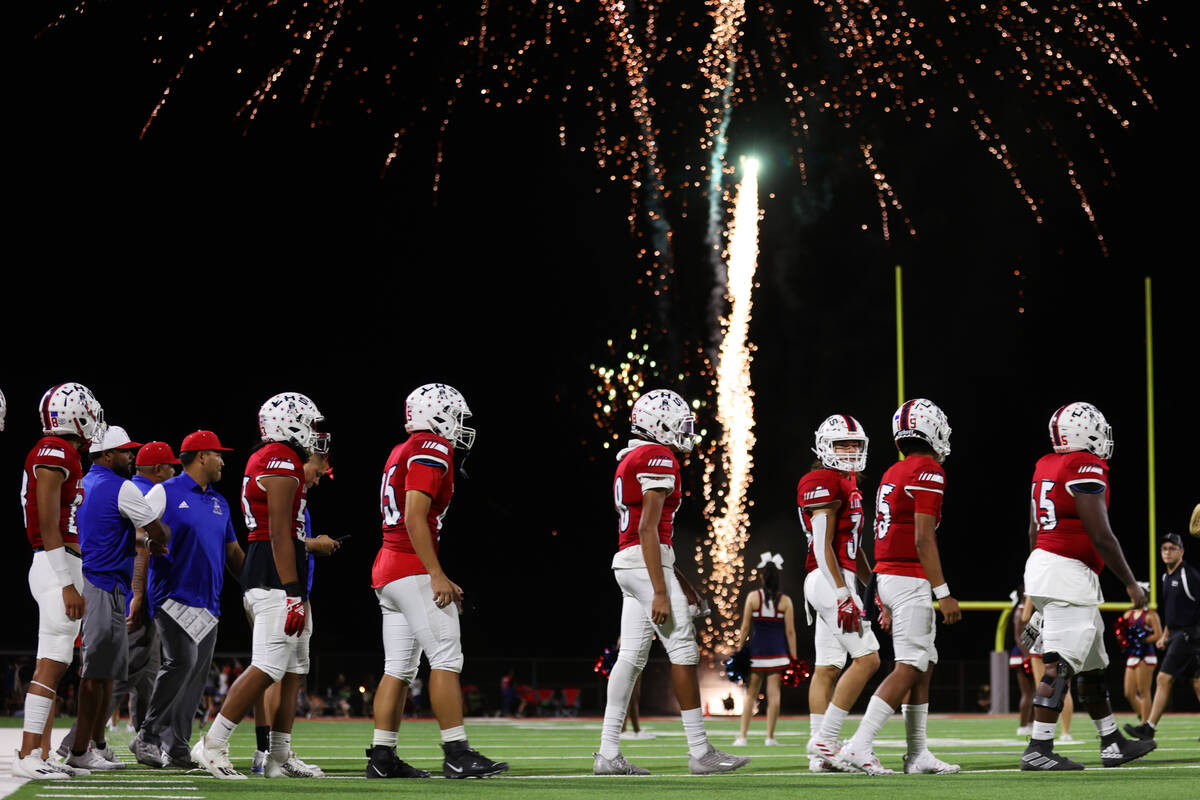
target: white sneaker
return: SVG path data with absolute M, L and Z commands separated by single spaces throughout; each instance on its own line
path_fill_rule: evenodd
M 809 771 L 815 773 L 827 773 L 838 772 L 828 765 L 822 758 L 815 756 L 810 756 L 809 761 Z
M 1018 736 L 1031 736 L 1033 731 L 1032 725 L 1027 725 L 1023 726 L 1019 726 L 1017 729 L 1016 734 Z
M 269 778 L 315 778 L 320 777 L 311 769 L 298 760 L 294 754 L 289 753 L 289 757 L 284 762 L 279 762 L 272 756 L 268 755 L 264 763 L 264 777 Z
M 637 776 L 650 775 L 650 771 L 627 761 L 622 754 L 618 754 L 610 760 L 597 752 L 594 756 L 594 763 L 593 772 L 597 775 L 633 775 Z
M 636 740 L 641 738 L 640 732 L 628 731 L 624 731 L 619 734 L 619 738 L 622 740 Z
M 635 735 L 634 739 L 643 740 L 651 740 L 656 739 L 656 734 L 648 729 L 643 729 Z
M 88 744 L 91 750 L 95 752 L 103 759 L 115 765 L 114 769 L 124 769 L 126 765 L 117 759 L 110 745 L 106 744 L 105 748 L 96 748 L 94 740 Z
M 315 777 L 325 777 L 325 774 L 319 766 L 305 762 L 298 757 L 294 752 L 291 752 L 289 757 L 304 768 L 313 772 Z
M 251 774 L 260 774 L 260 775 L 264 773 L 264 766 L 268 755 L 267 751 L 255 750 L 252 759 Z
M 731 744 L 731 746 L 738 747 L 747 746 L 747 741 L 746 737 L 738 736 Z
M 776 738 L 772 737 L 767 737 L 764 742 L 765 746 L 779 746 L 780 744 Z
M 80 756 L 73 753 L 65 760 L 65 765 L 75 768 L 81 768 L 93 771 L 107 771 L 120 769 L 124 767 L 101 756 L 99 751 L 90 748 Z
M 894 771 L 883 767 L 872 750 L 868 750 L 861 752 L 856 751 L 848 741 L 838 752 L 834 765 L 838 769 L 845 772 L 861 772 L 870 775 L 893 775 Z
M 49 758 L 45 759 L 46 766 L 50 768 L 63 773 L 70 777 L 87 777 L 91 775 L 92 770 L 81 767 L 75 767 L 67 765 L 64 760 L 52 754 Z
M 1068 733 L 1063 733 L 1056 737 L 1056 744 L 1074 744 L 1079 742 L 1079 740 Z
M 955 774 L 961 772 L 961 766 L 954 764 L 949 764 L 938 759 L 930 751 L 926 750 L 911 759 L 908 753 L 903 756 L 905 774 Z
M 229 758 L 227 746 L 221 749 L 209 748 L 206 743 L 206 736 L 202 735 L 192 749 L 191 754 L 192 759 L 216 778 L 228 780 L 244 780 L 248 777 L 233 768 Z
M 806 751 L 810 756 L 820 759 L 832 770 L 837 770 L 836 760 L 838 752 L 842 745 L 842 741 L 838 740 L 831 742 L 825 741 L 813 735 L 809 740 L 806 746 Z
M 41 757 L 42 753 L 40 748 L 34 748 L 23 759 L 19 754 L 19 750 L 14 752 L 11 770 L 12 776 L 22 778 L 37 780 L 61 780 L 70 778 L 70 775 L 46 763 Z
M 691 774 L 709 774 L 732 771 L 740 768 L 750 763 L 751 758 L 743 756 L 734 756 L 723 752 L 709 745 L 708 751 L 700 757 L 689 756 L 689 770 Z

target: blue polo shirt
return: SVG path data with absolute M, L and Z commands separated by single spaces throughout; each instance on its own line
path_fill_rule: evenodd
M 77 518 L 83 573 L 93 585 L 110 592 L 119 584 L 127 594 L 131 586 L 135 551 L 135 525 L 120 513 L 119 498 L 120 489 L 127 480 L 101 464 L 94 464 L 83 478 L 84 500 L 77 513 Z
M 184 472 L 160 484 L 165 494 L 165 508 L 162 519 L 172 532 L 167 556 L 151 556 L 148 589 L 154 608 L 158 608 L 169 598 L 189 606 L 206 608 L 215 615 L 220 616 L 220 594 L 223 586 L 227 544 L 236 541 L 228 500 L 210 486 L 203 490 L 188 473 Z
M 141 474 L 136 474 L 129 480 L 141 491 L 143 495 L 147 494 L 156 484 Z
M 308 570 L 307 583 L 307 596 L 311 597 L 312 592 L 315 563 L 315 558 L 313 552 L 309 551 L 307 553 Z M 310 513 L 306 505 L 304 511 L 305 531 L 306 539 L 314 538 Z

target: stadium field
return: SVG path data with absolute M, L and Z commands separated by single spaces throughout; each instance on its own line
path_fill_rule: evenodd
M 1059 800 L 1115 798 L 1200 798 L 1200 715 L 1167 715 L 1160 726 L 1157 751 L 1119 769 L 1100 767 L 1096 735 L 1088 720 L 1077 714 L 1072 733 L 1081 741 L 1056 748 L 1088 767 L 1081 773 L 1021 773 L 1015 768 L 1026 741 L 1016 736 L 1014 717 L 933 717 L 929 720 L 930 747 L 940 758 L 962 764 L 963 774 L 878 777 L 840 774 L 815 775 L 807 772 L 807 718 L 781 719 L 777 736 L 782 746 L 764 747 L 762 720 L 754 722 L 750 746 L 735 751 L 753 756 L 753 763 L 735 774 L 699 777 L 688 775 L 682 728 L 677 719 L 653 718 L 645 724 L 658 738 L 621 743 L 628 759 L 653 771 L 651 777 L 599 777 L 589 774 L 601 727 L 598 719 L 469 720 L 467 724 L 472 745 L 494 759 L 510 761 L 512 771 L 489 780 L 366 780 L 364 752 L 373 728 L 369 721 L 297 721 L 293 742 L 298 755 L 326 770 L 325 779 L 218 781 L 203 771 L 155 770 L 135 764 L 124 745 L 130 736 L 119 730 L 110 741 L 128 768 L 118 773 L 51 783 L 25 783 L 8 796 L 25 800 L 128 800 L 222 800 L 240 795 L 262 800 L 295 800 L 319 797 L 353 797 L 362 800 L 395 794 L 423 798 L 609 798 L 620 795 L 650 798 L 697 797 L 696 792 L 719 793 L 720 798 L 784 798 L 810 793 L 866 800 L 898 798 L 1013 798 L 1042 796 Z M 440 775 L 441 757 L 434 722 L 406 721 L 401 728 L 399 752 L 409 762 Z M 902 721 L 897 716 L 884 729 L 876 750 L 885 766 L 899 770 L 904 749 Z M 231 745 L 234 766 L 248 773 L 254 744 L 252 724 L 240 725 Z M 728 750 L 737 729 L 737 720 L 719 718 L 706 721 L 714 744 Z M 0 722 L 6 744 L 14 736 L 19 719 Z M 8 775 L 9 748 L 0 767 Z

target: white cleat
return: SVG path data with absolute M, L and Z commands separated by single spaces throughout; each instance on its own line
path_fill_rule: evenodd
M 708 751 L 701 757 L 689 756 L 689 770 L 691 774 L 712 774 L 732 771 L 740 768 L 750 763 L 751 758 L 743 756 L 734 756 L 723 752 L 710 745 Z
M 773 737 L 769 737 L 765 739 L 764 746 L 779 746 L 780 744 L 778 740 Z
M 323 773 L 319 774 L 311 767 L 305 764 L 295 757 L 294 753 L 289 753 L 289 757 L 284 762 L 279 762 L 273 756 L 268 755 L 264 763 L 264 776 L 268 778 L 314 778 L 323 777 Z
M 809 761 L 809 771 L 813 773 L 830 773 L 837 772 L 837 770 L 827 764 L 822 758 L 814 756 L 810 756 Z
M 872 750 L 858 752 L 853 749 L 851 743 L 846 743 L 838 752 L 833 766 L 844 772 L 859 772 L 874 776 L 893 775 L 894 771 L 883 767 Z
M 18 750 L 14 752 L 11 770 L 12 777 L 24 778 L 35 780 L 64 780 L 73 777 L 55 766 L 49 764 L 41 758 L 41 748 L 33 748 L 28 755 L 22 758 Z
M 806 746 L 806 752 L 812 757 L 820 760 L 832 771 L 837 770 L 836 760 L 838 752 L 842 745 L 841 741 L 828 742 L 813 735 L 809 740 Z
M 94 740 L 90 744 L 90 748 L 105 760 L 115 765 L 113 769 L 124 769 L 127 765 L 117 759 L 110 745 L 106 744 L 105 748 L 96 748 Z
M 91 771 L 108 771 L 122 769 L 123 765 L 104 758 L 99 751 L 89 748 L 85 753 L 77 755 L 73 753 L 64 762 L 66 766 L 77 769 L 81 768 Z
M 294 752 L 290 752 L 290 758 L 303 768 L 308 770 L 314 773 L 314 776 L 320 778 L 325 777 L 325 774 L 319 766 L 305 762 L 298 757 Z
M 264 766 L 268 755 L 267 751 L 255 750 L 252 759 L 251 773 L 260 775 L 264 773 Z
M 738 747 L 747 746 L 747 737 L 738 736 L 731 744 L 731 746 Z
M 905 774 L 958 774 L 962 768 L 956 764 L 948 764 L 935 757 L 930 751 L 926 750 L 913 758 L 907 753 L 903 757 Z
M 651 774 L 649 770 L 630 763 L 620 753 L 611 759 L 606 758 L 597 752 L 594 756 L 594 775 L 631 775 L 642 776 Z
M 206 736 L 202 735 L 192 749 L 191 754 L 192 759 L 216 778 L 227 780 L 244 780 L 248 777 L 233 768 L 228 755 L 228 747 L 221 749 L 209 748 L 206 743 Z

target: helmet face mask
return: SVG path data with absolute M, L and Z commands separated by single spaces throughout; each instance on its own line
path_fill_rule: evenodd
M 314 430 L 314 425 L 324 419 L 313 401 L 303 394 L 292 392 L 284 392 L 271 397 L 259 409 L 259 427 L 262 440 L 269 442 L 292 442 L 307 452 L 313 452 L 318 445 L 323 442 L 327 445 L 328 440 L 327 435 L 319 434 Z
M 1105 460 L 1111 458 L 1114 448 L 1112 429 L 1101 412 L 1094 405 L 1084 402 L 1074 402 L 1060 408 L 1054 412 L 1049 423 L 1049 435 L 1054 452 L 1059 454 L 1080 451 L 1088 451 Z
M 457 449 L 468 450 L 472 447 L 476 433 L 475 429 L 467 427 L 462 423 L 473 415 L 462 394 L 451 385 L 439 383 L 431 383 L 420 386 L 408 395 L 405 402 L 406 432 L 429 431 L 447 440 Z
M 691 452 L 696 442 L 695 417 L 686 401 L 676 392 L 665 389 L 656 389 L 642 395 L 635 401 L 631 413 L 631 427 L 634 434 L 685 453 Z
M 82 384 L 71 382 L 52 387 L 44 394 L 39 405 L 44 435 L 75 435 L 89 443 L 103 435 L 105 427 L 103 409 L 90 390 Z
M 934 451 L 937 461 L 942 462 L 951 453 L 950 442 L 951 428 L 944 412 L 932 401 L 922 398 L 906 401 L 895 413 L 892 421 L 893 437 L 896 442 L 908 438 L 915 438 L 924 441 Z
M 844 472 L 862 472 L 865 468 L 867 460 L 869 439 L 860 423 L 854 418 L 848 415 L 835 414 L 826 419 L 815 432 L 815 443 L 812 449 L 824 467 Z M 855 443 L 859 445 L 858 449 L 853 451 L 839 450 L 836 446 L 843 443 Z

